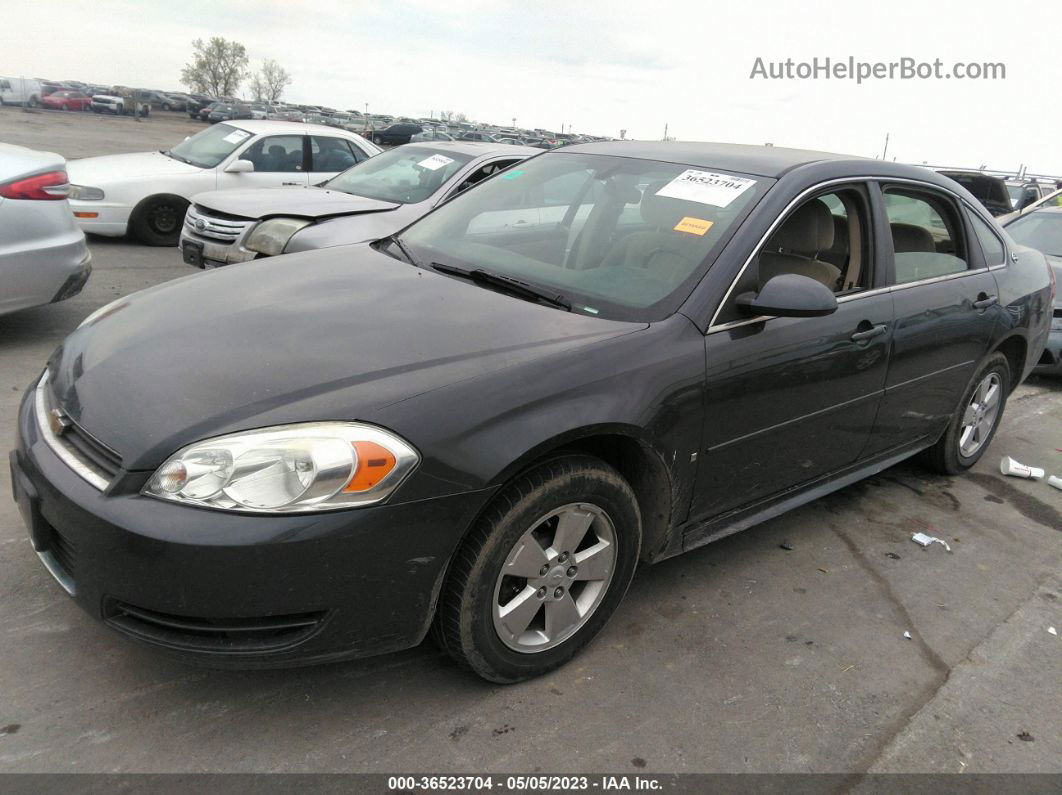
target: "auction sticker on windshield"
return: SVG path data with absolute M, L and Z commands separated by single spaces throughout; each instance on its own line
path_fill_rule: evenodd
M 251 134 L 243 130 L 237 129 L 225 136 L 223 140 L 230 143 L 238 144 L 250 136 Z
M 443 167 L 453 162 L 453 159 L 440 154 L 435 154 L 417 163 L 417 166 L 433 171 Z
M 719 207 L 726 207 L 746 190 L 756 184 L 756 180 L 726 174 L 688 169 L 659 190 L 655 195 L 707 204 Z

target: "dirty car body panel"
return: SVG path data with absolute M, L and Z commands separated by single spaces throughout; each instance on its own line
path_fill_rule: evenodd
M 572 449 L 608 460 L 632 484 L 642 521 L 641 559 L 655 562 L 742 528 L 884 468 L 937 442 L 979 362 L 1003 349 L 1013 362 L 1013 385 L 1029 373 L 1048 337 L 1050 275 L 1041 254 L 1014 245 L 969 194 L 946 179 L 921 169 L 819 153 L 711 144 L 578 144 L 523 164 L 514 180 L 495 179 L 447 204 L 401 234 L 397 242 L 355 245 L 269 258 L 256 264 L 253 280 L 238 267 L 198 273 L 119 300 L 78 330 L 51 357 L 44 389 L 30 388 L 20 410 L 19 445 L 11 456 L 16 495 L 42 560 L 66 578 L 79 605 L 128 637 L 215 664 L 264 666 L 371 654 L 417 644 L 431 623 L 438 593 L 456 550 L 497 491 L 535 463 Z M 140 493 L 153 474 L 178 448 L 233 432 L 306 422 L 357 421 L 398 434 L 418 451 L 419 464 L 381 505 L 322 513 L 259 515 L 176 504 Z M 838 293 L 836 311 L 807 318 L 741 313 L 735 307 L 766 246 L 818 196 L 844 193 L 858 198 L 864 275 L 860 287 Z M 448 253 L 427 245 L 438 226 L 499 195 L 543 201 L 539 221 L 517 244 L 524 253 L 567 246 L 571 311 L 431 267 Z M 890 184 L 945 202 L 954 214 L 974 213 L 1006 247 L 1007 261 L 988 265 L 963 220 L 961 250 L 969 271 L 895 285 L 893 238 L 882 194 Z M 596 237 L 640 296 L 645 259 L 632 240 L 697 246 L 703 258 L 654 304 L 595 299 L 579 241 Z M 551 220 L 548 202 L 528 186 L 536 168 L 600 174 L 616 171 L 650 176 L 608 186 L 619 200 L 580 222 L 577 197 L 559 223 Z M 651 175 L 706 171 L 744 194 L 732 207 L 660 200 L 670 190 Z M 912 341 L 903 320 L 928 311 L 928 321 L 947 340 L 950 327 L 986 329 L 969 350 L 933 352 Z M 107 470 L 102 488 L 94 487 L 70 467 L 77 450 L 63 458 L 63 437 L 86 448 Z M 920 395 L 913 383 L 927 384 L 929 417 L 878 416 L 893 395 Z M 599 234 L 601 220 L 630 225 L 626 243 Z M 493 225 L 467 251 L 488 251 L 482 241 L 516 233 Z M 59 443 L 40 410 L 59 409 Z M 995 302 L 972 306 L 981 291 L 992 289 Z

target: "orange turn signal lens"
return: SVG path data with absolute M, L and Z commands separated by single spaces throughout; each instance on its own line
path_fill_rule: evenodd
M 361 492 L 366 491 L 375 486 L 395 468 L 397 462 L 393 453 L 386 448 L 373 442 L 363 441 L 357 441 L 352 443 L 357 455 L 357 467 L 353 476 L 343 491 L 348 492 Z
M 99 214 L 95 212 L 80 212 L 74 211 L 74 216 L 78 218 L 98 218 Z

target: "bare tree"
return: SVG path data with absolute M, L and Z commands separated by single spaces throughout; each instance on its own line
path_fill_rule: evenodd
M 191 62 L 185 65 L 181 74 L 182 82 L 187 85 L 194 91 L 208 94 L 212 96 L 230 96 L 235 95 L 241 82 L 247 77 L 248 60 L 245 45 L 219 37 L 213 37 L 207 42 L 197 38 L 193 43 L 193 56 Z
M 250 87 L 255 99 L 259 101 L 274 103 L 280 100 L 286 87 L 290 85 L 292 81 L 291 75 L 276 61 L 272 59 L 266 59 L 263 63 L 259 72 L 255 73 L 251 80 Z

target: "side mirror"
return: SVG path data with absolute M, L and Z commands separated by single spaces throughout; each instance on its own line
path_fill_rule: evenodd
M 754 316 L 803 317 L 826 316 L 836 311 L 838 305 L 834 293 L 827 287 L 818 281 L 806 276 L 794 274 L 780 274 L 768 280 L 759 293 L 747 292 L 736 297 L 735 302 L 746 313 Z
M 250 173 L 255 171 L 255 167 L 252 161 L 244 159 L 237 159 L 225 168 L 225 171 L 229 173 Z

